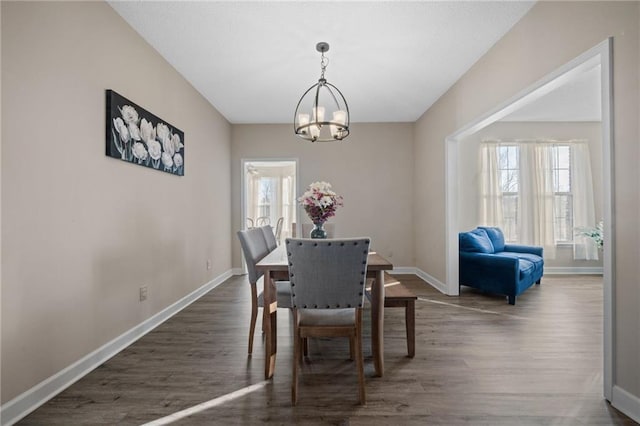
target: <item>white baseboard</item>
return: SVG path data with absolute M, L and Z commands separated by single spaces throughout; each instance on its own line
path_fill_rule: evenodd
M 0 406 L 0 424 L 5 425 L 12 425 L 27 415 L 121 351 L 152 330 L 217 286 L 233 275 L 230 269 L 181 299 L 92 352 L 8 402 Z
M 635 421 L 640 423 L 640 398 L 631 394 L 618 386 L 613 386 L 611 405 Z
M 448 286 L 434 277 L 418 268 L 416 268 L 416 275 L 425 281 L 433 287 L 442 293 L 447 295 L 447 290 Z
M 603 275 L 603 267 L 548 267 L 544 266 L 544 275 L 559 275 L 563 274 L 576 275 Z
M 423 271 L 418 268 L 414 267 L 395 267 L 391 273 L 394 274 L 412 274 L 417 276 L 424 281 L 445 295 L 447 286 L 432 276 Z
M 394 274 L 399 274 L 416 275 L 416 268 L 414 267 L 394 267 L 392 271 L 389 273 Z
M 233 268 L 231 271 L 232 275 L 243 275 L 247 273 L 242 269 L 244 268 Z

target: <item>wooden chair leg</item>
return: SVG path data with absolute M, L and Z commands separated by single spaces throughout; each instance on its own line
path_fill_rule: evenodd
M 411 300 L 406 303 L 405 310 L 405 315 L 406 333 L 407 343 L 408 355 L 411 359 L 415 357 L 415 301 Z
M 251 299 L 252 303 L 251 310 L 251 316 L 250 325 L 248 347 L 248 354 L 251 355 L 252 353 L 255 327 L 257 318 L 258 310 L 257 294 L 257 290 L 255 285 L 251 285 Z M 263 332 L 264 330 L 264 323 L 263 325 Z
M 308 355 L 308 351 L 309 339 L 305 337 L 305 338 L 302 339 L 303 343 L 303 354 L 306 358 Z
M 307 340 L 306 338 L 298 338 L 298 344 L 300 345 L 301 349 L 302 350 L 298 351 L 298 361 L 301 365 L 303 361 L 303 355 L 305 351 L 305 348 Z
M 357 368 L 358 372 L 359 392 L 359 401 L 361 405 L 365 405 L 366 403 L 365 383 L 364 372 L 364 366 L 362 344 L 362 309 L 357 307 L 356 314 L 356 331 L 355 341 L 356 363 Z
M 297 403 L 298 395 L 298 365 L 301 360 L 301 348 L 302 338 L 300 338 L 300 332 L 299 328 L 297 324 L 297 314 L 294 309 L 294 354 L 292 362 L 292 377 L 291 398 L 291 402 L 294 407 Z
M 354 336 L 349 338 L 350 340 L 350 355 L 349 359 L 353 361 L 354 360 L 356 360 L 357 351 L 356 346 L 357 342 L 356 341 L 356 337 Z

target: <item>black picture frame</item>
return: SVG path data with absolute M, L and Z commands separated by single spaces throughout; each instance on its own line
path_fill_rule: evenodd
M 180 176 L 184 176 L 185 164 L 184 132 L 153 114 L 111 89 L 106 89 L 106 155 L 124 161 L 169 173 Z

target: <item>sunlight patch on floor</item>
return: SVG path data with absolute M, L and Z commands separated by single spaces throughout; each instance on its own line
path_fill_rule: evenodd
M 143 426 L 156 426 L 167 425 L 187 417 L 206 410 L 223 404 L 246 395 L 262 388 L 270 382 L 266 380 L 213 399 L 199 404 L 172 414 L 144 424 Z
M 466 310 L 483 313 L 503 316 L 511 318 L 524 320 L 528 318 L 524 317 L 508 314 L 501 312 L 494 311 L 476 308 L 463 306 L 446 302 L 431 299 L 427 299 L 422 297 L 418 297 L 418 300 L 435 304 L 439 304 Z

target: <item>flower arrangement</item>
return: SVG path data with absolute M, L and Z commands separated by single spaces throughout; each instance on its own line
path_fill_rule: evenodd
M 599 249 L 603 248 L 604 241 L 603 236 L 603 221 L 600 221 L 595 228 L 589 227 L 584 227 L 576 228 L 576 234 L 588 237 L 593 239 Z
M 149 165 L 150 161 L 154 169 L 158 169 L 161 161 L 165 171 L 176 171 L 183 163 L 183 158 L 179 152 L 184 146 L 177 133 L 172 133 L 167 125 L 161 122 L 154 128 L 152 123 L 143 118 L 140 120 L 139 115 L 135 108 L 129 105 L 125 105 L 121 108 L 117 106 L 122 116 L 113 119 L 113 127 L 119 136 L 119 141 L 114 132 L 113 137 L 116 148 L 121 154 L 122 158 L 128 161 L 133 161 L 134 156 L 138 164 Z M 131 140 L 132 144 L 127 145 Z
M 335 212 L 339 206 L 343 206 L 343 197 L 336 194 L 331 188 L 331 184 L 326 182 L 315 182 L 310 184 L 302 196 L 298 198 L 298 202 L 303 206 L 307 214 L 314 224 L 318 223 L 322 224 L 331 217 L 335 216 Z

